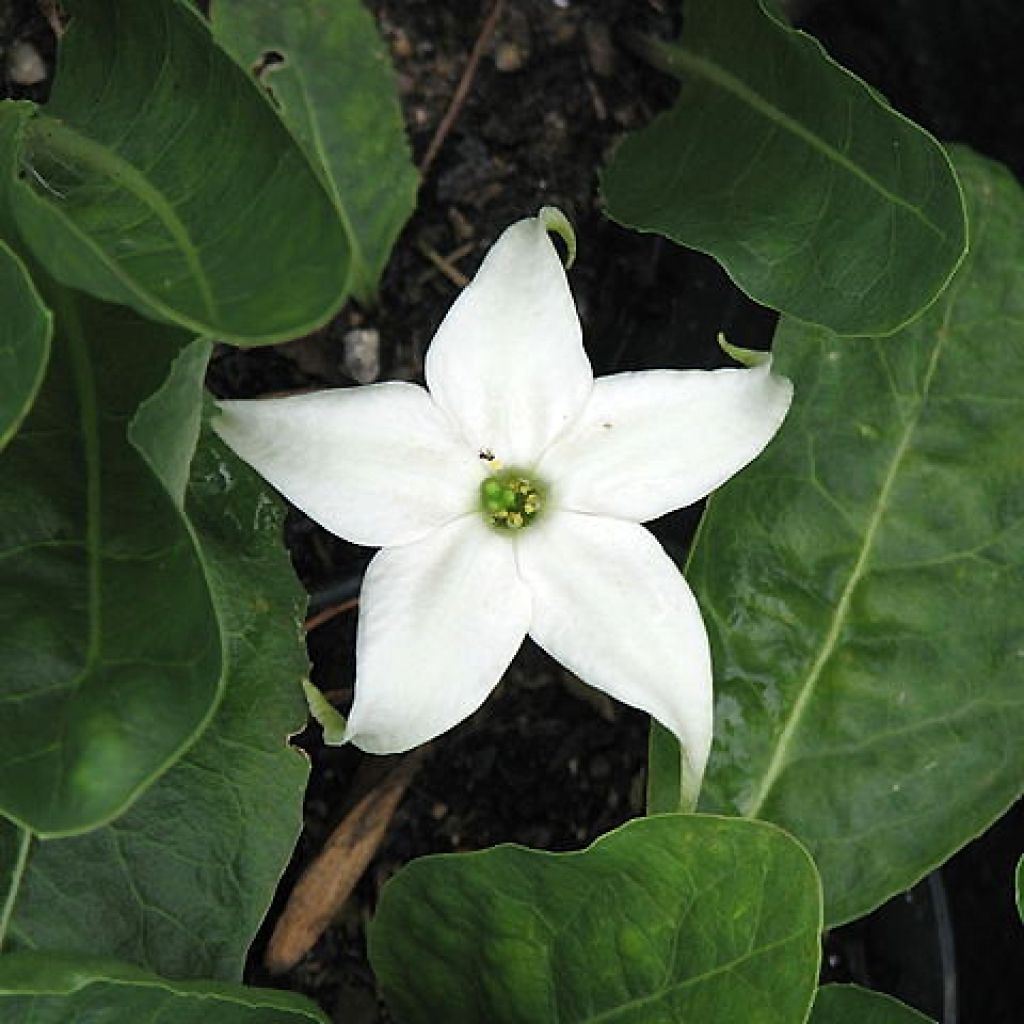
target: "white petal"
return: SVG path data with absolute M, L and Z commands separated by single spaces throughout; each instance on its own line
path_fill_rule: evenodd
M 336 389 L 286 398 L 220 402 L 221 414 L 212 424 L 223 440 L 301 510 L 330 531 L 357 544 L 377 546 L 407 542 L 475 508 L 483 475 L 478 453 L 469 449 L 423 388 L 406 383 L 384 383 L 364 387 Z
M 411 544 L 379 551 L 369 566 L 361 592 L 357 642 L 357 674 L 354 704 L 349 717 L 347 739 L 371 754 L 401 752 L 441 734 L 473 713 L 497 684 L 525 636 L 530 616 L 530 599 L 515 570 L 515 542 L 490 530 L 475 513 L 449 524 Z
M 684 785 L 696 795 L 710 746 L 712 733 L 712 677 L 707 635 L 695 600 L 681 573 L 649 532 L 635 523 L 555 510 L 522 533 L 517 548 L 519 571 L 533 598 L 533 614 L 529 632 L 535 641 L 585 682 L 630 705 L 646 711 L 675 734 L 682 745 L 688 764 Z
M 586 408 L 572 429 L 546 452 L 537 470 L 552 486 L 551 500 L 562 508 L 643 522 L 697 501 L 735 474 L 763 450 L 783 421 L 792 399 L 792 385 L 786 378 L 770 374 L 768 364 L 751 369 L 673 371 L 669 370 L 625 373 L 597 379 Z
M 426 382 L 435 400 L 459 423 L 470 446 L 490 449 L 503 463 L 527 468 L 581 410 L 593 384 L 592 370 L 582 345 L 580 324 L 562 264 L 541 220 L 535 217 L 515 223 L 503 233 L 488 254 L 473 281 L 456 300 L 431 343 L 425 361 Z

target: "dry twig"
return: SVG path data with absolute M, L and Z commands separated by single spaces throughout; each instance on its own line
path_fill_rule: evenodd
M 470 54 L 465 68 L 447 109 L 419 165 L 419 173 L 425 178 L 433 162 L 445 141 L 465 102 L 482 56 L 492 38 L 504 5 L 504 0 L 494 0 L 491 10 L 486 18 Z
M 454 261 L 467 254 L 474 246 L 470 244 L 462 246 L 447 257 L 443 256 L 421 239 L 416 244 L 420 252 L 446 277 L 459 288 L 464 288 L 471 280 L 454 266 Z
M 358 606 L 359 600 L 358 596 L 324 609 L 306 619 L 302 628 L 304 633 L 308 633 L 334 618 L 351 610 Z
M 64 27 L 60 13 L 58 0 L 38 0 L 38 6 L 41 13 L 49 24 L 58 42 L 63 37 L 64 31 Z
M 404 756 L 390 772 L 357 801 L 328 839 L 322 851 L 306 869 L 292 891 L 270 938 L 265 956 L 266 967 L 273 973 L 281 973 L 295 965 L 312 946 L 342 908 L 385 836 L 391 820 L 406 789 L 425 758 L 428 748 L 422 747 Z

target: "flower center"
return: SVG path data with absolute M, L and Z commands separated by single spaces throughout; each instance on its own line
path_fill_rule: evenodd
M 481 483 L 480 492 L 481 511 L 488 523 L 499 530 L 515 531 L 531 524 L 542 511 L 546 492 L 542 484 L 534 478 L 515 468 L 507 468 L 489 476 Z

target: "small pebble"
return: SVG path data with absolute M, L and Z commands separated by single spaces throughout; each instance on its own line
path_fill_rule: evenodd
M 35 46 L 26 40 L 19 40 L 9 48 L 6 58 L 6 76 L 13 83 L 24 86 L 32 86 L 38 84 L 46 79 L 48 75 L 47 67 Z
M 400 28 L 396 28 L 392 40 L 392 52 L 397 59 L 404 60 L 410 58 L 413 54 L 414 50 L 407 34 Z
M 514 6 L 509 6 L 505 12 L 493 51 L 493 57 L 496 69 L 503 73 L 512 73 L 521 70 L 529 60 L 531 48 L 531 28 L 529 20 L 522 10 Z
M 508 73 L 520 70 L 525 63 L 525 55 L 522 49 L 514 42 L 500 42 L 495 49 L 494 58 L 495 66 L 499 72 Z
M 356 328 L 346 332 L 343 337 L 343 367 L 345 372 L 360 384 L 369 384 L 377 380 L 380 372 L 380 332 L 374 328 Z

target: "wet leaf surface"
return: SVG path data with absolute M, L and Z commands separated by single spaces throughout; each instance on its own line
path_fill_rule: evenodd
M 843 334 L 889 334 L 933 302 L 962 258 L 967 240 L 960 188 L 942 148 L 923 130 L 893 110 L 876 92 L 830 59 L 814 38 L 789 29 L 758 0 L 690 0 L 686 6 L 681 44 L 647 43 L 648 57 L 682 80 L 677 105 L 623 143 L 602 176 L 610 216 L 627 226 L 657 233 L 716 257 L 743 291 L 759 302 Z
M 1024 257 L 1018 225 L 1024 213 L 1020 186 L 999 166 L 960 149 L 956 162 L 971 202 L 973 250 L 950 289 L 928 314 L 892 339 L 850 341 L 785 320 L 774 342 L 778 370 L 794 379 L 796 398 L 788 420 L 765 454 L 711 500 L 688 571 L 709 626 L 717 673 L 716 736 L 702 806 L 774 821 L 805 842 L 823 875 L 828 923 L 856 918 L 908 886 L 993 822 L 1018 795 L 1024 771 L 1024 693 L 1020 687 L 1024 597 L 1024 531 L 1019 434 L 1024 377 Z
M 541 1024 L 597 1022 L 641 1024 L 658 1019 L 799 1024 L 804 1021 L 816 982 L 819 953 L 820 890 L 813 866 L 802 848 L 779 830 L 749 821 L 673 814 L 630 822 L 581 853 L 553 854 L 506 846 L 471 855 L 424 858 L 408 866 L 387 886 L 369 933 L 370 958 L 391 1010 L 406 1024 L 437 1021 Z

